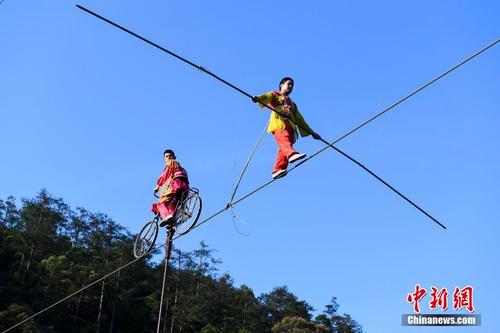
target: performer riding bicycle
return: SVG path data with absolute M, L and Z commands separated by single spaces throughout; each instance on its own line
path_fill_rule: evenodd
M 189 189 L 189 184 L 188 175 L 185 169 L 181 167 L 180 163 L 176 159 L 175 153 L 170 149 L 166 149 L 163 154 L 165 159 L 165 166 L 160 176 L 157 181 L 157 184 L 153 191 L 155 195 L 162 187 L 163 190 L 159 197 L 158 203 L 154 203 L 152 209 L 153 213 L 159 213 L 161 220 L 160 226 L 163 227 L 174 222 L 175 211 L 177 204 L 180 199 Z

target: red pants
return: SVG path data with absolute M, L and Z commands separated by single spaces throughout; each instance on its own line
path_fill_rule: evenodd
M 286 170 L 289 162 L 289 158 L 293 155 L 298 153 L 292 146 L 295 140 L 295 134 L 292 127 L 288 121 L 285 121 L 285 129 L 278 129 L 272 132 L 274 137 L 277 142 L 279 147 L 274 167 L 272 173 L 274 173 L 280 170 Z
M 167 190 L 161 195 L 160 202 L 153 204 L 152 212 L 159 213 L 162 220 L 169 215 L 174 215 L 177 203 L 184 193 L 189 190 L 189 186 L 187 182 L 183 179 L 179 178 L 174 178 L 168 186 Z

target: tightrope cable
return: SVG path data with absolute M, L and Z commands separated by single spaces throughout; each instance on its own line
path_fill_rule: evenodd
M 329 144 L 332 145 L 340 141 L 358 130 L 390 110 L 397 106 L 426 88 L 461 66 L 479 55 L 487 50 L 492 47 L 500 41 L 500 39 L 497 39 L 471 55 L 436 77 L 418 88 L 409 94 L 403 97 L 385 109 L 380 112 L 341 136 Z
M 94 281 L 78 290 L 56 302 L 50 305 L 42 310 L 27 318 L 18 323 L 13 326 L 2 332 L 3 333 L 7 332 L 17 327 L 38 316 L 59 304 L 65 301 L 81 292 L 102 281 L 112 275 L 131 265 L 141 259 L 142 257 L 135 259 L 113 271 Z M 163 244 L 148 252 L 150 253 L 157 250 L 158 248 L 163 246 Z

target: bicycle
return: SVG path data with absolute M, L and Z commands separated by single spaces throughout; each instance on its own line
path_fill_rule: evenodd
M 174 222 L 166 227 L 173 230 L 179 235 L 187 234 L 195 225 L 199 218 L 202 207 L 202 201 L 199 195 L 199 190 L 195 188 L 189 188 L 179 199 L 176 206 L 174 218 Z M 154 219 L 145 224 L 135 239 L 133 252 L 137 259 L 142 257 L 150 252 L 156 241 L 158 234 L 160 218 L 159 213 L 156 213 Z

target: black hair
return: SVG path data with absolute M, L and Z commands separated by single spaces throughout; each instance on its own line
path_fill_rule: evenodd
M 293 78 L 289 77 L 285 77 L 283 78 L 282 78 L 279 84 L 279 88 L 281 89 L 281 85 L 284 83 L 288 80 L 290 80 L 293 84 L 294 82 Z
M 175 154 L 174 151 L 170 149 L 166 149 L 163 154 L 164 155 L 168 153 L 173 155 L 175 158 Z

